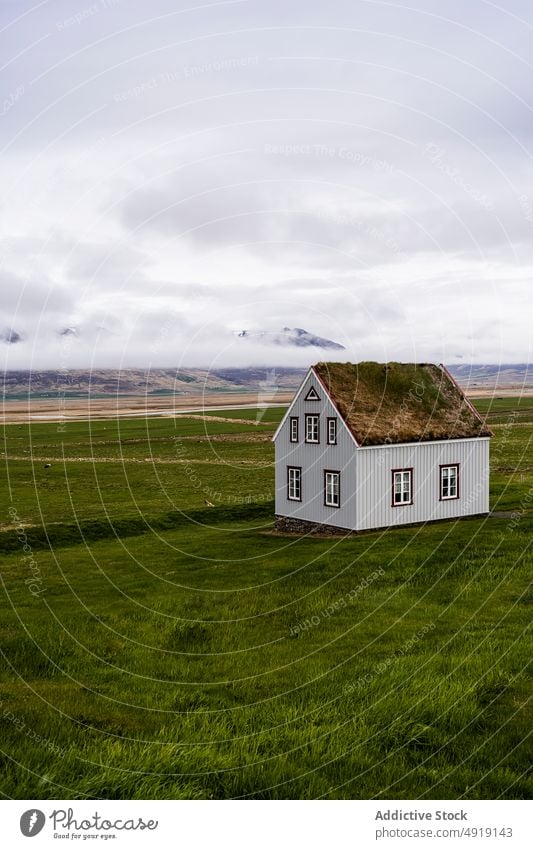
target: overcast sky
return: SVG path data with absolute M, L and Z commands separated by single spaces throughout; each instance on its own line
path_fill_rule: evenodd
M 337 358 L 461 362 L 522 362 L 530 360 L 533 262 L 533 9 L 527 0 L 508 0 L 502 5 L 482 0 L 410 0 L 409 4 L 368 0 L 245 0 L 209 3 L 171 0 L 0 0 L 2 247 L 0 278 L 0 334 L 19 333 L 20 343 L 0 343 L 5 368 L 68 368 L 73 366 L 307 364 L 325 356 L 314 350 L 268 348 L 260 338 L 239 339 L 233 331 L 275 331 L 285 326 L 301 327 L 346 346 Z M 60 335 L 68 327 L 78 335 Z

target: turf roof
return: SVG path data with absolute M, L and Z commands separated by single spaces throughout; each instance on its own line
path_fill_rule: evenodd
M 329 394 L 359 446 L 478 437 L 492 435 L 485 423 L 469 403 L 457 385 L 445 369 L 433 364 L 417 364 L 390 362 L 385 364 L 374 362 L 348 363 L 322 362 L 312 367 Z

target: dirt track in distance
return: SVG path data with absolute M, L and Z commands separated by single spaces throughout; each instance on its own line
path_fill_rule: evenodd
M 119 417 L 170 416 L 188 411 L 192 414 L 202 414 L 223 409 L 245 408 L 256 409 L 261 405 L 257 392 L 251 391 L 242 392 L 215 392 L 193 395 L 153 397 L 139 396 L 113 396 L 103 399 L 66 399 L 61 397 L 29 401 L 4 399 L 0 413 L 0 421 L 5 424 L 33 421 L 64 422 L 89 419 L 106 419 Z M 533 387 L 514 386 L 478 387 L 467 390 L 468 398 L 500 397 L 533 396 Z M 280 391 L 271 398 L 266 406 L 287 406 L 295 395 L 293 391 Z
M 198 414 L 225 408 L 230 409 L 240 407 L 256 409 L 261 403 L 256 392 L 234 392 L 228 393 L 218 392 L 199 395 L 152 397 L 130 397 L 113 396 L 108 399 L 74 399 L 54 398 L 29 401 L 23 400 L 4 400 L 1 411 L 1 421 L 5 424 L 33 421 L 63 422 L 88 419 L 101 419 L 134 416 L 169 416 L 186 411 Z M 282 406 L 291 402 L 294 393 L 280 391 L 268 401 L 268 406 Z

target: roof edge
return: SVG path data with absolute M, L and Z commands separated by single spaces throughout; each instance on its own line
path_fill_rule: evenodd
M 486 429 L 489 437 L 493 437 L 494 435 L 493 431 L 488 426 L 485 420 L 481 416 L 479 412 L 470 401 L 461 387 L 456 380 L 443 363 L 439 363 L 439 367 L 450 380 L 461 394 L 470 409 L 478 420 Z
M 337 412 L 345 427 L 357 448 L 363 447 L 359 443 L 356 438 L 337 405 L 328 388 L 320 376 L 315 370 L 315 366 L 312 366 L 310 370 L 311 370 L 326 393 L 332 405 Z
M 292 409 L 303 389 L 303 387 L 308 377 L 311 372 L 315 373 L 313 366 L 310 366 L 307 371 L 291 402 L 290 403 L 275 432 L 271 439 L 272 443 L 276 440 Z
M 491 437 L 487 434 L 479 436 L 459 437 L 444 437 L 436 439 L 417 440 L 405 442 L 391 442 L 387 443 L 383 442 L 366 444 L 360 446 L 360 450 L 381 449 L 391 449 L 400 447 L 445 444 L 460 442 L 472 442 L 482 440 L 489 440 Z

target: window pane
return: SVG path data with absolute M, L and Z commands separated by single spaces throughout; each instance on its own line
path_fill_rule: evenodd
M 339 506 L 340 500 L 340 473 L 331 473 L 327 472 L 325 475 L 325 503 L 329 506 Z
M 456 497 L 457 493 L 457 469 L 453 467 L 450 468 L 449 481 L 449 493 L 450 497 Z

